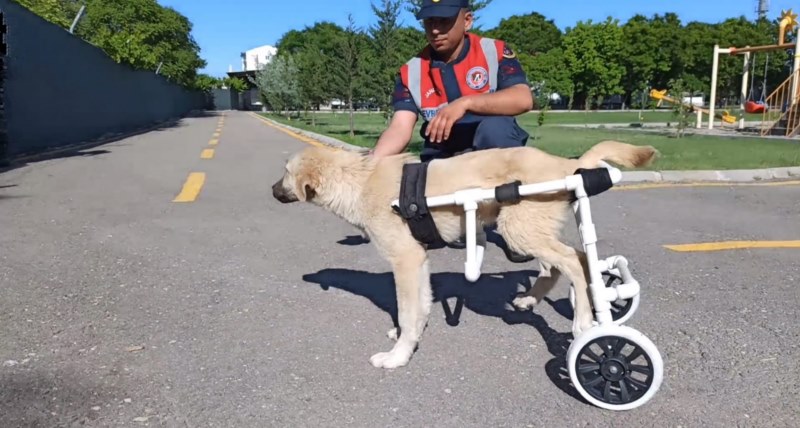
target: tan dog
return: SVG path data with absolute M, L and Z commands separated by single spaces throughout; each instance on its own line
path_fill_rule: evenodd
M 392 209 L 391 202 L 399 197 L 403 163 L 420 161 L 406 154 L 377 159 L 354 152 L 312 147 L 293 155 L 287 163 L 283 177 L 273 185 L 273 196 L 283 203 L 306 201 L 326 209 L 366 232 L 380 253 L 392 266 L 396 289 L 400 334 L 393 328 L 388 334 L 398 340 L 391 351 L 373 355 L 370 360 L 375 367 L 394 368 L 407 364 L 427 323 L 432 304 L 429 264 L 425 247 L 414 239 L 403 218 Z M 543 271 L 529 292 L 514 301 L 518 307 L 529 308 L 541 301 L 553 287 L 562 272 L 572 282 L 576 293 L 575 313 L 572 330 L 575 337 L 592 326 L 593 316 L 588 289 L 588 266 L 583 252 L 560 241 L 559 234 L 569 213 L 571 193 L 559 192 L 523 197 L 520 202 L 500 204 L 494 201 L 481 204 L 478 209 L 479 225 L 495 224 L 510 248 L 518 253 L 536 256 Z M 604 141 L 594 146 L 578 159 L 566 159 L 529 147 L 482 150 L 430 162 L 427 179 L 426 196 L 448 195 L 459 190 L 477 187 L 490 188 L 517 180 L 526 184 L 562 179 L 580 168 L 597 168 L 599 161 L 604 160 L 629 168 L 648 165 L 658 153 L 651 146 L 636 146 L 613 141 Z M 463 208 L 455 205 L 430 209 L 443 241 L 454 242 L 466 232 Z

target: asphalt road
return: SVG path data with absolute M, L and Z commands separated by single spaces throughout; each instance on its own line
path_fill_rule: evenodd
M 800 239 L 800 186 L 683 188 L 610 191 L 592 199 L 601 255 L 625 254 L 643 287 L 640 310 L 627 324 L 643 332 L 657 345 L 665 361 L 665 380 L 658 394 L 646 405 L 628 412 L 610 412 L 583 402 L 561 370 L 571 335 L 566 281 L 562 280 L 549 300 L 525 315 L 508 311 L 507 304 L 537 266 L 511 264 L 494 245 L 488 248 L 481 282 L 470 286 L 463 278 L 464 252 L 445 248 L 431 254 L 436 302 L 420 347 L 408 366 L 391 371 L 372 368 L 367 358 L 393 345 L 385 335 L 396 309 L 389 266 L 341 220 L 310 205 L 282 205 L 272 199 L 270 186 L 280 176 L 285 158 L 305 145 L 245 113 L 228 113 L 212 159 L 200 158 L 218 124 L 218 117 L 189 118 L 175 126 L 90 149 L 79 155 L 36 162 L 0 175 L 0 427 L 40 426 L 399 427 L 754 426 L 789 427 L 800 413 L 800 339 L 797 318 L 800 249 L 765 249 L 686 253 L 670 252 L 662 245 L 737 239 Z M 173 202 L 191 172 L 205 173 L 203 185 L 194 202 Z M 453 310 L 459 296 L 465 307 L 447 325 L 444 301 Z M 566 236 L 576 244 L 574 223 L 567 222 Z

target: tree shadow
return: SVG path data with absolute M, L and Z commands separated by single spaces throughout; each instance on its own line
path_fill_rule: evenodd
M 188 125 L 183 122 L 183 118 L 177 118 L 143 126 L 139 126 L 111 133 L 107 133 L 100 135 L 95 138 L 73 143 L 56 144 L 51 146 L 34 149 L 13 154 L 7 159 L 0 158 L 0 174 L 39 162 L 56 159 L 75 157 L 94 156 L 111 152 L 104 149 L 90 150 L 97 147 L 119 142 L 128 138 L 152 132 L 159 132 Z M 207 114 L 214 117 L 213 112 L 208 113 L 198 112 L 186 116 L 199 117 Z
M 548 350 L 554 358 L 546 363 L 545 372 L 554 384 L 565 393 L 578 400 L 587 403 L 572 386 L 566 366 L 566 356 L 572 337 L 571 332 L 561 333 L 551 328 L 544 318 L 533 311 L 518 311 L 510 303 L 520 291 L 531 289 L 531 277 L 536 277 L 539 272 L 532 270 L 523 271 L 500 273 L 484 273 L 476 283 L 468 283 L 462 273 L 439 273 L 431 275 L 431 282 L 434 302 L 440 303 L 444 309 L 446 323 L 453 327 L 459 325 L 462 311 L 465 307 L 477 314 L 499 318 L 509 325 L 526 324 L 536 329 L 546 344 Z M 392 273 L 373 273 L 343 269 L 324 269 L 319 272 L 302 276 L 304 281 L 317 284 L 324 290 L 337 288 L 368 299 L 376 306 L 389 314 L 395 327 L 398 327 L 396 295 Z M 572 320 L 572 309 L 567 297 L 556 301 L 546 298 L 545 302 L 549 304 L 561 315 L 568 319 Z

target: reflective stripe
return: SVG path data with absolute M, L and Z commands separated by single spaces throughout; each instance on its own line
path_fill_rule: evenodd
M 408 67 L 408 88 L 418 108 L 422 108 L 421 74 L 421 59 L 418 57 L 414 57 L 407 63 Z
M 498 62 L 498 54 L 496 45 L 494 39 L 484 38 L 481 41 L 481 46 L 487 62 L 490 81 L 490 90 L 494 92 L 497 88 Z

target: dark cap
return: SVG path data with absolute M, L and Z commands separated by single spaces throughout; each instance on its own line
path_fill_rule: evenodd
M 450 18 L 456 16 L 462 8 L 469 8 L 469 0 L 423 0 L 420 11 L 416 14 L 416 18 L 420 20 L 437 17 L 440 18 Z

